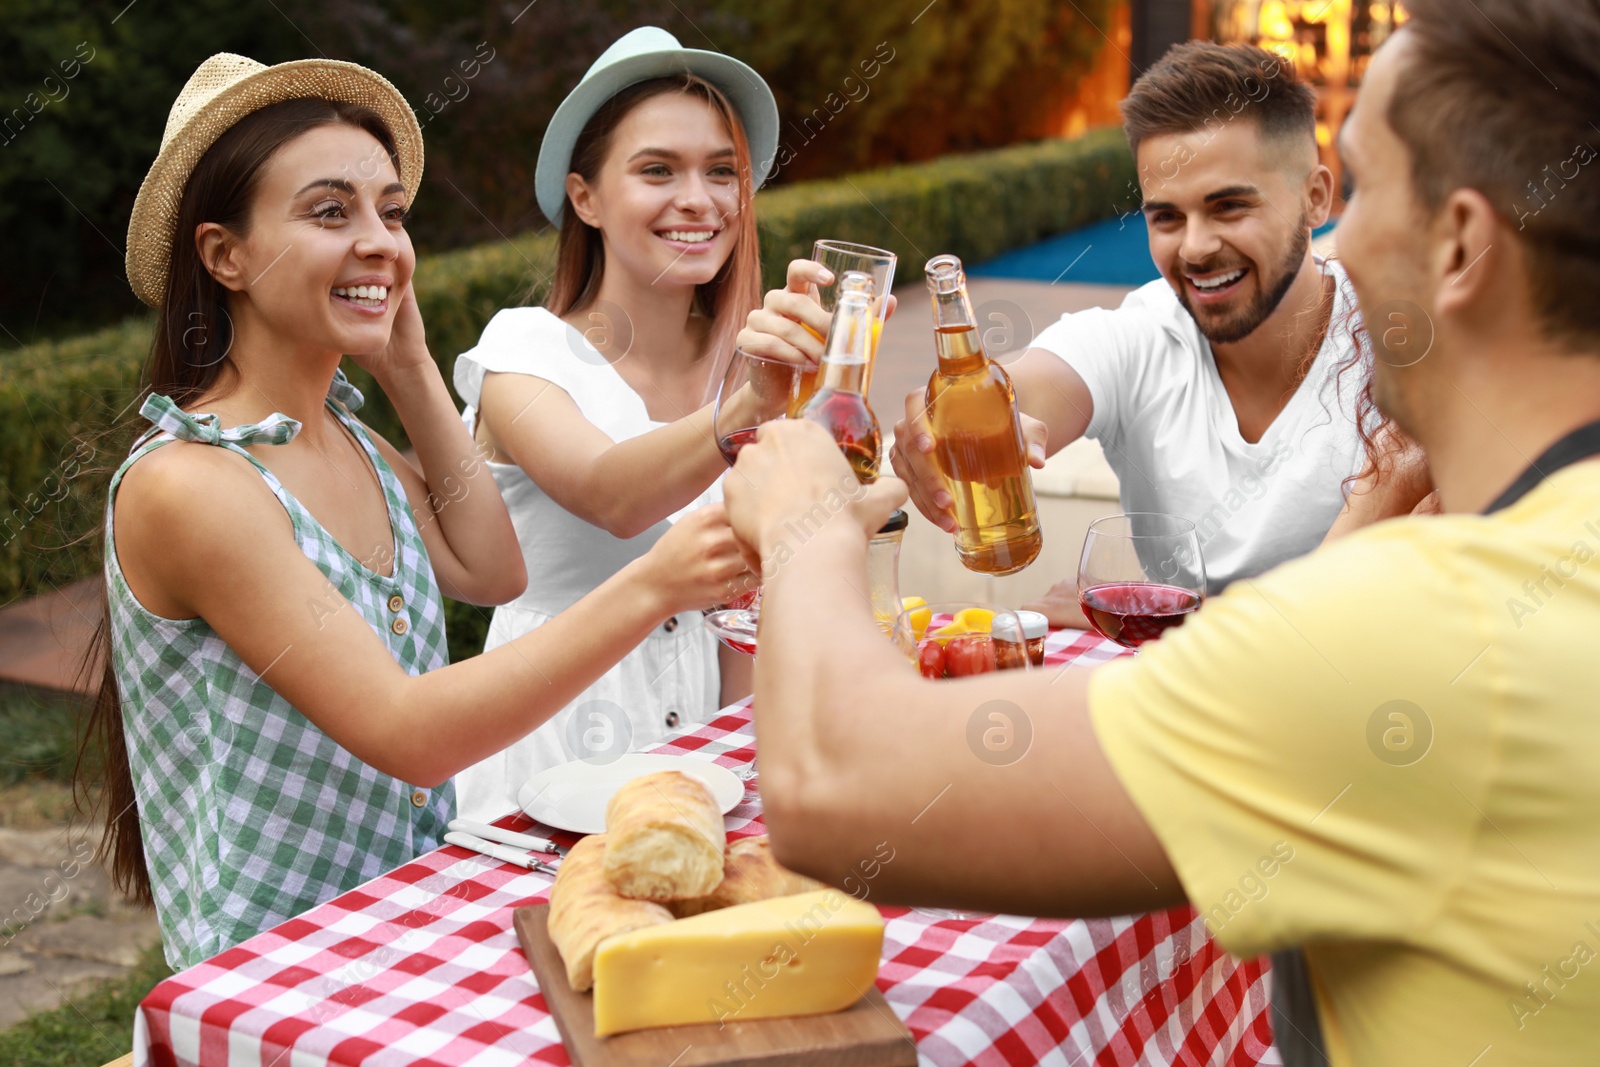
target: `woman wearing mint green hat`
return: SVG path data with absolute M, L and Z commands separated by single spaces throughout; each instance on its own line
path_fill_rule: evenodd
M 516 307 L 496 314 L 476 347 L 459 357 L 453 375 L 479 445 L 494 449 L 491 467 L 516 525 L 529 582 L 525 594 L 494 612 L 488 649 L 538 627 L 664 535 L 687 509 L 720 498 L 720 476 L 727 469 L 713 437 L 711 401 L 745 319 L 761 302 L 753 192 L 769 174 L 777 142 L 777 111 L 771 92 L 755 70 L 721 53 L 684 48 L 664 30 L 646 26 L 622 37 L 601 55 L 555 113 L 538 155 L 536 190 L 541 210 L 560 227 L 558 266 L 544 307 Z M 547 726 L 456 777 L 462 810 L 469 817 L 494 817 L 514 807 L 517 789 L 536 771 L 562 762 L 640 748 L 712 714 L 728 700 L 748 693 L 748 660 L 724 651 L 720 670 L 717 644 L 695 611 L 668 620 Z M 811 325 L 825 335 L 828 318 L 808 300 Z M 595 641 L 616 642 L 616 635 L 598 631 Z
M 446 667 L 441 593 L 489 605 L 521 592 L 514 530 L 428 351 L 410 284 L 416 260 L 403 224 L 424 166 L 420 132 L 410 107 L 387 80 L 354 64 L 310 59 L 270 67 L 227 53 L 202 63 L 172 106 L 161 147 L 135 201 L 126 249 L 129 283 L 158 314 L 141 413 L 153 424 L 112 478 L 106 517 L 106 674 L 89 723 L 88 787 L 109 813 L 103 846 L 117 887 L 156 908 L 169 964 L 187 967 L 438 846 L 456 808 L 450 776 L 540 725 L 665 619 L 710 600 L 746 568 L 717 505 L 689 518 L 551 624 L 485 656 Z M 337 371 L 343 352 L 373 374 L 400 415 L 418 459 L 415 465 L 355 417 L 362 398 Z

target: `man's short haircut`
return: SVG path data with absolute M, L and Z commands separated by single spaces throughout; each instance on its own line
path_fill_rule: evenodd
M 1448 0 L 1407 0 L 1410 19 L 1403 30 L 1415 46 L 1399 73 L 1386 121 L 1409 150 L 1414 194 L 1429 211 L 1437 211 L 1452 190 L 1469 187 L 1482 193 L 1513 226 L 1525 249 L 1532 302 L 1548 337 L 1592 348 L 1600 338 L 1600 134 L 1594 123 L 1600 94 L 1600 0 L 1477 0 L 1470 10 Z
M 1193 41 L 1174 46 L 1135 82 L 1121 106 L 1127 138 L 1135 154 L 1142 140 L 1153 136 L 1208 131 L 1214 134 L 1236 119 L 1253 121 L 1266 139 L 1305 138 L 1315 148 L 1315 90 L 1295 78 L 1292 64 L 1282 56 L 1251 45 Z

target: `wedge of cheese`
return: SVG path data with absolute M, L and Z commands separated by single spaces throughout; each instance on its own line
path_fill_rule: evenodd
M 773 1017 L 823 1014 L 847 1008 L 867 992 L 875 980 L 882 951 L 883 922 L 876 908 L 832 888 L 734 906 L 610 937 L 600 943 L 594 956 L 594 1010 L 597 1036 L 655 1027 L 700 1023 L 726 1023 Z

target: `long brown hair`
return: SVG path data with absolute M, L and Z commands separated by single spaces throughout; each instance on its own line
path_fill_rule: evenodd
M 672 91 L 700 95 L 723 118 L 733 142 L 738 176 L 738 208 L 731 222 L 737 232 L 733 249 L 717 276 L 696 288 L 696 307 L 711 320 L 706 352 L 715 360 L 708 388 L 715 389 L 748 313 L 761 303 L 759 243 L 754 211 L 752 169 L 747 136 L 736 112 L 723 93 L 707 81 L 688 73 L 636 83 L 608 99 L 586 126 L 575 143 L 569 172 L 576 172 L 588 182 L 594 182 L 609 151 L 616 128 L 629 112 L 647 99 Z M 589 307 L 597 297 L 605 267 L 604 247 L 600 230 L 580 220 L 569 198 L 566 202 L 558 241 L 557 266 L 544 306 L 558 317 Z
M 1336 394 L 1342 398 L 1351 387 L 1346 380 L 1355 375 L 1351 411 L 1363 456 L 1363 466 L 1343 479 L 1342 487 L 1347 497 L 1353 487 L 1370 478 L 1384 479 L 1392 473 L 1396 462 L 1413 442 L 1378 407 L 1374 396 L 1373 376 L 1376 354 L 1359 304 L 1352 299 L 1342 321 L 1338 324 L 1350 341 L 1347 353 L 1334 364 L 1333 372 Z M 1320 351 L 1320 346 L 1314 346 L 1304 359 L 1298 374 L 1303 378 Z M 1336 330 L 1330 310 L 1326 331 Z M 1337 255 L 1328 255 L 1326 262 L 1337 262 Z
M 195 244 L 197 226 L 214 221 L 241 235 L 248 234 L 251 207 L 264 165 L 282 146 L 307 131 L 339 123 L 365 130 L 381 143 L 399 169 L 393 137 L 376 112 L 354 104 L 318 99 L 297 99 L 274 104 L 249 114 L 224 133 L 196 164 L 179 205 L 164 302 L 158 312 L 152 346 L 141 381 L 141 391 L 166 395 L 182 408 L 217 387 L 231 388 L 237 372 L 228 357 L 234 338 L 227 291 L 204 267 Z M 78 811 L 93 815 L 101 803 L 108 812 L 96 858 L 108 865 L 113 886 L 137 904 L 153 905 L 125 736 L 121 695 L 111 653 L 109 589 L 103 590 L 100 618 L 79 678 L 100 678 L 80 743 L 74 775 L 74 793 Z

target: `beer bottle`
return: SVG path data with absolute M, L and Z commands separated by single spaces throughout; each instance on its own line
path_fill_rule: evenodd
M 934 458 L 948 485 L 958 526 L 954 538 L 960 561 L 971 571 L 1002 576 L 1023 569 L 1039 555 L 1042 538 L 1013 388 L 1005 371 L 985 355 L 968 295 L 961 261 L 953 255 L 940 255 L 926 262 L 925 272 L 933 303 L 938 365 L 926 389 L 927 414 L 935 444 Z
M 821 386 L 802 409 L 801 417 L 817 423 L 830 432 L 862 484 L 874 482 L 878 476 L 881 439 L 878 423 L 863 393 L 870 356 L 875 316 L 872 309 L 873 285 L 870 274 L 852 271 L 844 273 L 821 364 Z

